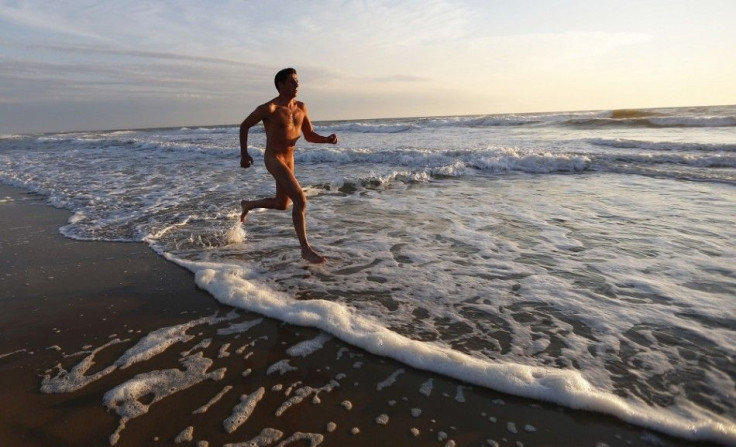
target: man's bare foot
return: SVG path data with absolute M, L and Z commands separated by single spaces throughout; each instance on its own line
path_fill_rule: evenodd
M 242 212 L 240 217 L 240 221 L 243 222 L 244 222 L 249 209 L 246 209 L 245 204 L 248 203 L 244 200 L 242 200 L 240 204 L 241 204 Z
M 321 264 L 326 262 L 327 260 L 326 258 L 316 253 L 313 249 L 309 248 L 302 248 L 302 258 L 309 262 L 316 264 Z

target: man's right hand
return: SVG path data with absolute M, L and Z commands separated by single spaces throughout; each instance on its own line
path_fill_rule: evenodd
M 251 166 L 253 163 L 253 159 L 250 155 L 246 154 L 241 156 L 240 166 L 243 168 L 247 168 Z

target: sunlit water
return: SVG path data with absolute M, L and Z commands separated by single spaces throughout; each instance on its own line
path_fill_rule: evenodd
M 200 272 L 199 282 L 222 301 L 293 321 L 290 313 L 305 301 L 337 303 L 344 312 L 320 306 L 295 320 L 323 328 L 360 346 L 364 320 L 389 330 L 398 338 L 362 347 L 423 367 L 421 346 L 428 346 L 456 366 L 435 368 L 475 383 L 571 406 L 602 411 L 679 436 L 736 443 L 736 240 L 736 106 L 683 109 L 384 120 L 320 123 L 318 133 L 339 133 L 339 146 L 300 144 L 296 154 L 297 175 L 309 197 L 308 228 L 311 244 L 330 260 L 326 267 L 311 267 L 301 260 L 289 212 L 251 212 L 243 231 L 238 222 L 240 200 L 272 195 L 275 187 L 262 162 L 264 135 L 260 129 L 251 131 L 252 169 L 239 169 L 238 127 L 194 128 L 4 136 L 0 143 L 0 180 L 44 194 L 52 204 L 74 212 L 62 234 L 87 240 L 144 241 L 172 260 Z M 483 375 L 487 364 L 522 378 L 513 390 Z M 582 379 L 555 383 L 558 372 Z M 269 297 L 255 304 L 246 297 Z M 404 338 L 425 343 L 405 345 Z

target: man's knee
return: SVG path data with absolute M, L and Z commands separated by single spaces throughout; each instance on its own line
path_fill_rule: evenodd
M 307 204 L 307 200 L 306 195 L 302 192 L 304 191 L 299 191 L 299 194 L 295 197 L 292 199 L 294 209 L 297 210 L 302 211 L 306 210 Z
M 281 197 L 277 197 L 274 202 L 274 208 L 278 210 L 284 210 L 288 209 L 290 200 L 286 197 L 282 198 Z

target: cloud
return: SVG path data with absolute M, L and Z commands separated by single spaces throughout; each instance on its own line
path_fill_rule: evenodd
M 233 97 L 262 89 L 266 72 L 262 67 L 237 64 L 217 64 L 214 70 L 212 62 L 192 63 L 190 58 L 169 58 L 132 61 L 123 64 L 113 61 L 91 60 L 83 61 L 46 61 L 4 58 L 0 67 L 0 102 L 44 101 L 62 100 L 71 101 L 101 101 L 134 96 L 160 98 L 190 97 Z
M 97 41 L 107 41 L 103 34 L 92 31 L 85 27 L 78 27 L 64 14 L 58 14 L 54 13 L 55 9 L 59 7 L 61 2 L 33 2 L 23 1 L 10 4 L 7 2 L 0 3 L 0 19 L 14 25 L 20 27 L 29 28 L 35 31 L 43 31 L 87 40 L 91 39 Z
M 158 51 L 152 51 L 122 48 L 115 48 L 108 46 L 76 46 L 60 45 L 38 44 L 25 45 L 29 50 L 41 50 L 65 53 L 73 53 L 91 56 L 99 55 L 108 56 L 118 56 L 135 58 L 156 59 L 173 60 L 198 63 L 206 63 L 230 65 L 235 65 L 243 67 L 251 67 L 257 64 L 248 63 L 244 61 L 220 57 L 213 57 L 193 55 L 180 54 Z
M 297 23 L 304 33 L 315 40 L 326 44 L 330 47 L 345 46 L 352 48 L 366 48 L 396 50 L 450 40 L 456 40 L 467 37 L 472 16 L 471 12 L 458 2 L 442 0 L 426 0 L 422 1 L 407 1 L 339 2 L 332 7 L 324 8 L 320 7 L 316 14 L 307 14 Z M 326 40 L 318 36 L 327 36 Z

